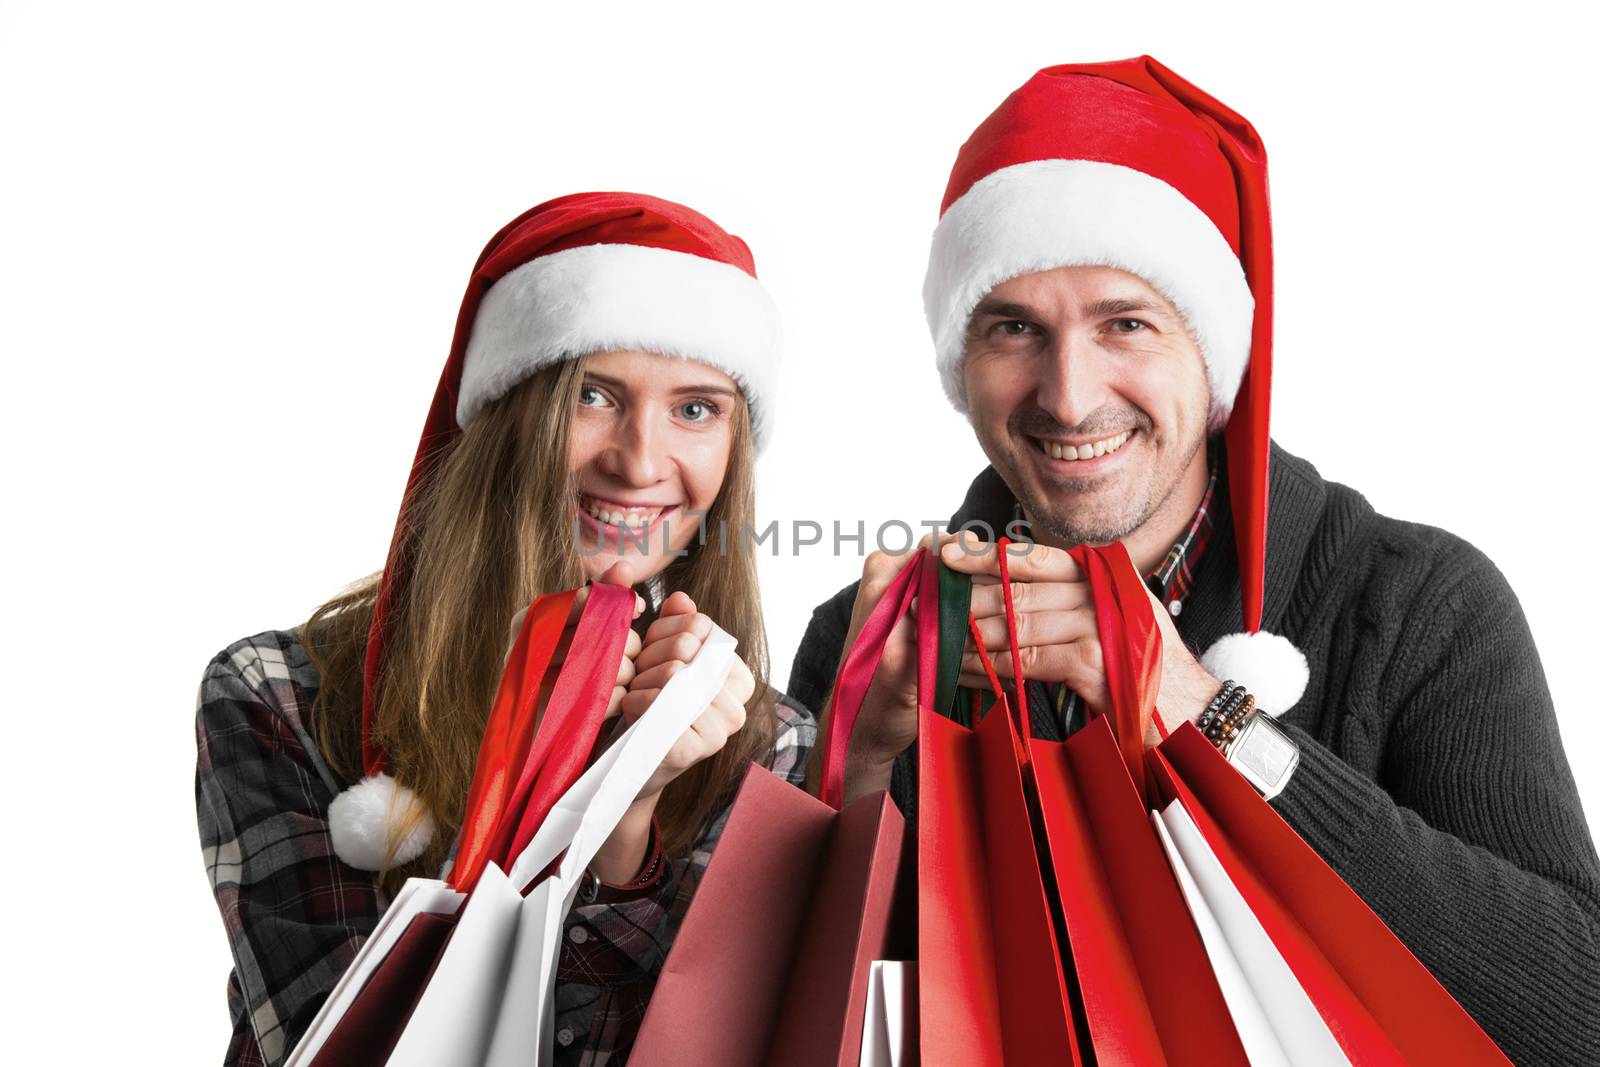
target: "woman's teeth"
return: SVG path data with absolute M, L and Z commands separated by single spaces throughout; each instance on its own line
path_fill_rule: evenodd
M 629 508 L 621 509 L 584 497 L 580 497 L 579 505 L 586 513 L 605 524 L 641 529 L 653 522 L 667 509 L 657 507 L 653 508 Z
M 1133 431 L 1126 431 L 1111 437 L 1076 446 L 1036 438 L 1043 452 L 1053 458 L 1060 460 L 1074 461 L 1093 458 L 1117 451 L 1132 435 Z

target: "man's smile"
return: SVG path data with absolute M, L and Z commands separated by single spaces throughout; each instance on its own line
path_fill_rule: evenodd
M 1093 459 L 1116 451 L 1122 447 L 1136 431 L 1128 430 L 1111 436 L 1078 443 L 1030 436 L 1031 440 L 1040 451 L 1053 459 L 1074 462 Z

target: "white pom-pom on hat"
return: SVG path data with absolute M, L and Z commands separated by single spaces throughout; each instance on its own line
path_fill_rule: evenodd
M 357 869 L 375 871 L 382 869 L 388 855 L 391 820 L 403 819 L 414 806 L 423 812 L 416 826 L 398 842 L 391 865 L 403 865 L 420 856 L 430 843 L 435 830 L 435 823 L 431 812 L 412 789 L 399 783 L 387 772 L 364 778 L 338 795 L 331 804 L 328 813 L 330 833 L 335 854 L 344 862 Z
M 1222 637 L 1203 654 L 1200 662 L 1213 675 L 1222 679 L 1231 679 L 1244 686 L 1255 698 L 1258 709 L 1276 717 L 1294 706 L 1305 692 L 1309 679 L 1309 666 L 1306 656 L 1285 637 L 1263 631 L 1252 633 L 1234 633 Z

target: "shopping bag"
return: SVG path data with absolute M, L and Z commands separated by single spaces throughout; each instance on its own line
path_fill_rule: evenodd
M 917 1062 L 917 1028 L 915 1014 L 917 999 L 915 961 L 875 961 L 871 966 L 859 1063 L 861 1067 L 913 1067 Z
M 1160 643 L 1149 598 L 1122 545 L 1072 550 L 1090 580 L 1115 712 L 1109 717 L 1126 765 L 1139 769 L 1128 781 L 1156 811 L 1150 824 L 1184 898 L 1236 1035 L 1225 1051 L 1243 1048 L 1252 1064 L 1503 1064 L 1508 1062 L 1482 1030 L 1367 906 L 1189 722 L 1144 754 L 1142 722 L 1135 722 L 1132 709 L 1153 708 L 1151 684 L 1160 670 Z
M 1504 1054 L 1394 934 L 1190 724 L 1185 723 L 1150 754 L 1155 780 L 1164 806 L 1160 818 L 1175 861 L 1200 883 L 1201 894 L 1214 914 L 1242 902 L 1311 1003 L 1346 1059 L 1355 1064 L 1507 1064 Z M 1234 935 L 1221 923 L 1234 959 L 1250 962 L 1250 938 Z M 1295 1029 L 1270 1018 L 1275 1033 Z
M 720 1064 L 853 1064 L 860 1038 L 865 985 L 871 960 L 884 955 L 903 848 L 904 819 L 883 792 L 861 798 L 838 811 L 755 764 L 747 771 L 720 838 L 662 968 L 628 1062 L 635 1065 Z M 713 1022 L 706 1006 L 717 1005 Z
M 309 1064 L 325 1067 L 365 1062 L 382 1063 L 387 1059 L 453 928 L 466 897 L 438 881 L 411 879 L 404 884 L 288 1058 L 288 1067 Z
M 975 626 L 970 614 L 970 582 L 944 567 L 929 551 L 917 553 L 883 595 L 847 658 L 856 654 L 876 628 L 880 647 L 870 662 L 875 670 L 883 637 L 916 597 L 917 607 L 918 777 L 916 1010 L 885 1020 L 875 1000 L 867 1034 L 909 1033 L 902 1054 L 910 1062 L 978 1064 L 1081 1062 L 1045 871 L 1033 841 L 1035 816 L 1026 792 L 1027 761 L 1013 708 L 981 646 L 977 646 L 995 698 L 985 715 L 974 700 L 969 722 L 956 703 L 962 651 Z M 843 668 L 834 696 L 834 729 L 842 722 L 840 692 L 847 674 Z M 853 717 L 867 684 L 863 680 L 843 707 Z M 898 968 L 910 961 L 883 961 Z
M 1102 625 L 1100 637 L 1111 697 L 1110 706 L 1062 743 L 1033 738 L 1025 716 L 1021 736 L 1032 758 L 1030 786 L 1037 791 L 1043 833 L 1063 917 L 1065 952 L 1082 1007 L 1083 1038 L 1100 1062 L 1225 1065 L 1250 1063 L 1231 1023 L 1222 991 L 1160 844 L 1150 832 L 1143 794 L 1143 735 L 1159 689 L 1160 634 L 1151 615 L 1120 609 L 1122 598 L 1146 599 L 1143 584 L 1130 568 L 1114 572 L 1099 555 L 1080 549 L 1072 553 L 1088 575 L 1097 613 L 1127 625 Z M 999 559 L 1016 685 L 1022 688 L 1006 546 L 1001 544 Z
M 1317 1010 L 1258 921 L 1233 886 L 1180 803 L 1151 815 L 1161 843 L 1167 852 L 1227 1002 L 1240 1040 L 1253 1067 L 1301 1065 L 1308 1067 L 1344 1067 L 1349 1063 Z
M 1034 838 L 1033 817 L 1023 783 L 1028 754 L 1021 743 L 1022 700 L 1011 701 L 1002 692 L 974 728 L 948 718 L 919 701 L 918 774 L 918 966 L 920 1049 L 924 1063 L 1081 1063 L 1071 998 L 1058 947 L 1059 939 Z M 952 624 L 941 628 L 936 611 L 918 611 L 920 676 L 932 680 L 939 639 L 965 640 Z M 939 565 L 934 557 L 924 554 L 919 580 L 923 605 L 939 604 Z
M 536 702 L 577 593 L 573 590 L 539 597 L 529 607 L 507 660 L 481 743 L 456 860 L 448 880 L 412 878 L 403 885 L 289 1057 L 288 1067 L 333 1067 L 350 1062 L 346 1049 L 364 1049 L 361 1059 L 381 1063 L 395 1045 L 453 928 L 468 894 L 489 861 L 488 843 L 504 815 L 511 783 L 528 759 L 536 727 Z M 615 632 L 631 618 L 631 600 L 626 591 L 595 587 L 576 625 L 574 668 L 586 651 L 603 652 L 602 629 Z M 543 725 L 551 733 L 561 729 L 568 718 L 591 710 L 572 702 L 550 702 Z M 419 921 L 445 934 L 424 939 L 408 931 Z M 422 948 L 432 948 L 432 959 L 417 956 Z
M 554 979 L 561 945 L 561 929 L 584 871 L 673 744 L 703 712 L 725 680 L 734 656 L 735 640 L 715 626 L 692 661 L 665 685 L 650 709 L 591 763 L 575 783 L 553 800 L 544 796 L 545 785 L 536 787 L 528 802 L 547 813 L 526 847 L 514 857 L 506 873 L 491 859 L 470 895 L 460 921 L 388 1061 L 389 1067 L 425 1067 L 445 1063 L 493 1067 L 550 1063 L 553 1058 Z M 607 694 L 614 680 L 614 664 L 604 681 Z M 517 812 L 507 812 L 507 818 L 521 820 Z
M 484 1061 L 487 1067 L 525 1067 L 527 1063 L 551 1064 L 554 1054 L 554 987 L 564 921 L 575 900 L 583 874 L 674 744 L 704 712 L 726 680 L 736 655 L 736 639 L 714 625 L 693 659 L 666 683 L 649 709 L 606 749 L 553 805 L 530 841 L 512 864 L 509 881 L 526 895 L 521 902 L 514 945 L 502 979 L 497 1014 Z
M 904 582 L 842 662 L 835 698 L 836 743 L 822 753 L 820 800 L 752 764 L 736 796 L 721 835 L 663 967 L 628 1061 L 633 1065 L 820 1064 L 854 1065 L 859 1059 L 871 966 L 889 951 L 891 919 L 903 863 L 904 817 L 882 791 L 843 804 L 843 756 L 857 707 L 880 657 L 886 632 L 909 607 L 910 585 Z M 708 1024 L 707 1005 L 717 1005 L 714 1022 Z
M 563 627 L 572 598 L 536 601 L 513 650 L 485 735 L 458 857 L 448 881 L 410 879 L 296 1050 L 301 1062 L 336 1063 L 345 1049 L 360 1049 L 358 1062 L 399 1064 L 549 1062 L 553 1052 L 553 983 L 560 929 L 583 871 L 672 745 L 709 704 L 733 663 L 734 641 L 716 627 L 692 662 L 665 685 L 651 709 L 583 770 L 587 746 L 572 760 L 566 746 L 591 744 L 608 702 L 632 611 L 632 592 L 594 587 L 540 723 L 530 721 L 553 644 L 544 626 Z M 500 828 L 525 825 L 527 810 L 545 812 L 526 847 L 509 859 L 494 852 L 494 843 L 516 840 Z M 432 962 L 403 951 L 409 942 L 438 946 Z M 427 970 L 419 991 L 414 976 Z
M 715 625 L 692 661 L 663 687 L 649 711 L 612 742 L 567 790 L 553 800 L 543 797 L 544 785 L 537 787 L 528 800 L 547 815 L 505 873 L 490 859 L 468 898 L 460 920 L 388 1061 L 391 1067 L 416 1067 L 444 1063 L 491 1067 L 552 1063 L 554 1052 L 554 985 L 563 925 L 585 870 L 677 739 L 701 716 L 727 677 L 735 656 L 735 640 Z M 607 694 L 615 676 L 604 678 Z M 520 820 L 520 813 L 508 812 L 505 817 Z

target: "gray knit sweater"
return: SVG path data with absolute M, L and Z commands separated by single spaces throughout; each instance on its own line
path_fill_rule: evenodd
M 1264 628 L 1288 636 L 1310 659 L 1310 683 L 1300 702 L 1280 719 L 1302 749 L 1302 763 L 1274 806 L 1396 933 L 1518 1065 L 1600 1064 L 1600 865 L 1561 743 L 1541 663 L 1520 606 L 1500 571 L 1474 547 L 1442 530 L 1380 516 L 1357 492 L 1322 479 L 1312 465 L 1273 447 Z M 1186 643 L 1199 650 L 1241 625 L 1233 529 L 1220 488 L 1218 526 L 1177 623 Z M 834 679 L 855 594 L 854 584 L 816 608 L 794 662 L 788 691 L 807 707 L 822 709 Z M 951 525 L 979 517 L 1000 528 L 1010 516 L 1014 497 L 991 467 L 976 478 Z M 911 818 L 915 816 L 914 762 L 907 753 L 896 767 L 892 792 Z M 1042 736 L 1061 733 L 1040 687 L 1031 686 L 1030 715 Z

